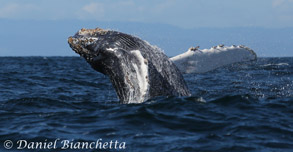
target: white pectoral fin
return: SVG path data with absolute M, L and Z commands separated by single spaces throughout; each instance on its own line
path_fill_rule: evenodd
M 209 49 L 197 50 L 193 50 L 189 49 L 188 51 L 184 53 L 171 58 L 170 58 L 175 64 L 182 73 L 202 73 L 210 71 L 220 67 L 235 63 L 243 62 L 252 61 L 257 59 L 256 53 L 254 51 L 247 47 L 243 46 L 233 46 L 229 47 L 223 46 L 219 46 Z

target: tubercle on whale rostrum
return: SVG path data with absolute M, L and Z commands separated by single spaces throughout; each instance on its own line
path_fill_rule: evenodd
M 71 35 L 68 39 L 68 43 L 71 44 L 73 43 L 73 40 Z
M 71 35 L 68 39 L 68 42 L 71 47 L 76 53 L 80 53 L 80 50 L 84 49 L 79 45 L 74 43 L 74 38 L 71 37 Z
M 92 54 L 90 54 L 92 53 L 88 50 L 82 47 L 80 43 L 81 43 L 80 41 L 76 42 L 78 43 L 74 42 L 74 38 L 70 36 L 68 39 L 68 42 L 71 48 L 77 53 L 81 56 L 82 56 L 88 60 L 88 61 L 92 61 L 93 59 L 94 58 L 89 55 L 96 56 Z
M 109 31 L 110 30 L 106 30 L 99 28 L 91 29 L 87 29 L 83 28 L 82 29 L 78 31 L 79 36 L 80 35 L 84 35 L 88 34 L 92 36 L 97 36 L 97 34 L 104 35 L 108 33 Z

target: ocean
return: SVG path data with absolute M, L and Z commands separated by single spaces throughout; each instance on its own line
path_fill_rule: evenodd
M 260 58 L 255 62 L 243 64 L 235 64 L 202 74 L 191 74 L 183 75 L 192 93 L 192 97 L 157 97 L 141 104 L 120 104 L 110 80 L 105 76 L 93 70 L 84 59 L 77 57 L 0 57 L 0 151 L 114 151 L 141 152 L 152 151 L 171 152 L 190 151 L 221 151 L 226 152 L 257 151 L 293 151 L 293 58 Z

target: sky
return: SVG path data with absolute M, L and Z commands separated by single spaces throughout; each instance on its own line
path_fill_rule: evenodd
M 253 26 L 274 28 L 287 27 L 293 27 L 293 0 L 0 0 L 0 18 L 11 19 L 56 20 L 72 19 L 85 20 L 110 21 L 128 21 L 152 23 L 161 23 L 173 25 L 184 28 L 209 27 L 224 27 L 247 26 Z
M 183 29 L 205 28 L 209 27 L 214 28 L 252 27 L 271 28 L 277 29 L 280 28 L 293 28 L 293 0 L 0 0 L 0 29 L 1 27 L 1 21 L 5 20 L 14 21 L 64 21 L 68 20 L 83 21 L 129 22 L 134 22 L 150 24 L 164 24 L 174 26 Z M 9 55 L 19 55 L 17 52 Z M 1 45 L 0 47 L 0 57 L 1 55 Z

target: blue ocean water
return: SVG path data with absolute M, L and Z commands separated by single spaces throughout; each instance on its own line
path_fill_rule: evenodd
M 116 141 L 125 144 L 125 149 L 98 149 L 84 149 L 74 150 L 69 148 L 64 151 L 177 151 L 238 151 L 293 151 L 293 58 L 259 58 L 257 62 L 246 64 L 237 64 L 202 74 L 193 74 L 183 75 L 193 95 L 189 97 L 158 97 L 141 104 L 120 104 L 113 88 L 108 78 L 95 71 L 82 59 L 78 57 L 0 57 L 0 151 L 60 151 L 62 145 L 61 140 L 67 140 L 74 144 L 84 142 L 94 142 L 98 140 L 104 142 Z M 53 142 L 58 139 L 58 144 L 54 150 L 38 149 L 31 149 L 27 147 L 21 150 L 16 150 L 19 140 L 24 140 L 28 142 Z M 7 144 L 6 140 L 11 140 L 13 146 L 11 150 L 6 149 L 11 143 Z

